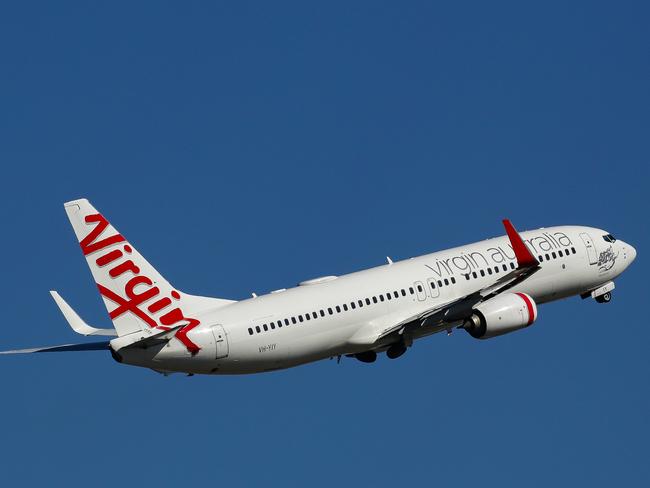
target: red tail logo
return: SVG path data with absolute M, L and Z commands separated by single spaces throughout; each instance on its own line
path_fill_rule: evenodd
M 142 307 L 146 303 L 161 295 L 160 289 L 153 285 L 153 281 L 148 277 L 140 273 L 140 268 L 127 256 L 134 251 L 119 233 L 97 241 L 98 237 L 104 232 L 109 225 L 108 221 L 100 214 L 93 214 L 85 217 L 85 222 L 89 224 L 96 224 L 89 234 L 81 240 L 80 244 L 82 251 L 85 256 L 117 244 L 126 243 L 119 248 L 111 250 L 98 257 L 95 261 L 98 267 L 112 266 L 107 272 L 113 280 L 127 272 L 134 275 L 124 286 L 124 297 L 97 283 L 100 294 L 118 306 L 109 313 L 111 319 L 115 319 L 126 313 L 130 313 L 142 320 L 150 327 L 162 330 L 168 330 L 173 326 L 183 321 L 189 322 L 175 333 L 175 337 L 179 339 L 193 355 L 199 352 L 200 348 L 187 337 L 188 332 L 200 324 L 199 320 L 186 317 L 179 306 L 155 318 L 155 314 L 171 305 L 174 300 L 179 300 L 181 295 L 175 290 L 170 293 L 171 297 L 163 296 L 147 306 L 145 311 Z

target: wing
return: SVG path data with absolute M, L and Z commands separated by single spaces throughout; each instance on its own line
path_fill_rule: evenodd
M 492 283 L 470 294 L 436 306 L 418 314 L 405 318 L 398 323 L 383 329 L 375 340 L 378 341 L 386 338 L 392 334 L 401 335 L 407 330 L 427 326 L 437 326 L 438 331 L 448 328 L 450 323 L 456 322 L 470 316 L 473 308 L 480 303 L 508 290 L 526 280 L 540 269 L 539 263 L 526 246 L 522 239 L 510 221 L 506 219 L 503 223 L 516 257 L 517 263 L 517 268 L 507 274 L 503 275 Z

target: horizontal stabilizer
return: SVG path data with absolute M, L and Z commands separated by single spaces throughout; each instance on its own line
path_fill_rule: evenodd
M 67 321 L 73 330 L 79 334 L 87 336 L 93 335 L 106 336 L 117 336 L 115 329 L 101 329 L 93 327 L 86 323 L 62 297 L 55 291 L 50 291 L 51 295 Z
M 125 348 L 140 348 L 145 349 L 154 346 L 167 343 L 170 339 L 174 337 L 177 332 L 186 325 L 182 324 L 167 330 L 163 330 L 144 338 L 141 334 L 136 333 L 125 336 L 121 336 L 111 341 L 111 347 L 116 351 Z
M 110 350 L 110 341 L 103 341 L 101 342 L 97 342 L 77 344 L 70 344 L 55 346 L 36 348 L 25 349 L 5 351 L 0 351 L 0 355 L 17 354 L 39 353 L 44 352 L 59 352 L 82 351 Z

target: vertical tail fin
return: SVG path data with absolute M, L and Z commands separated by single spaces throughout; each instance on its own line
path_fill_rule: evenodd
M 168 330 L 181 324 L 186 324 L 176 334 L 177 338 L 183 342 L 191 352 L 197 352 L 198 348 L 187 336 L 188 332 L 201 323 L 193 315 L 198 311 L 210 307 L 215 308 L 232 302 L 228 300 L 215 299 L 182 294 L 171 285 L 90 203 L 86 198 L 65 203 L 65 209 L 97 286 L 119 337 L 141 331 L 148 334 Z

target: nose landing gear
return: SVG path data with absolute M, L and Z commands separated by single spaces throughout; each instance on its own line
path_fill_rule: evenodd
M 603 294 L 595 297 L 596 302 L 599 303 L 608 303 L 611 301 L 612 297 L 612 293 L 611 292 L 607 292 Z

